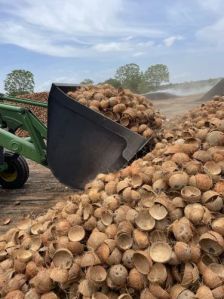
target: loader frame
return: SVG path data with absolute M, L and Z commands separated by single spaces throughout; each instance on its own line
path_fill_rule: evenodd
M 0 172 L 5 170 L 8 167 L 4 161 L 4 151 L 5 149 L 9 151 L 23 156 L 47 167 L 47 148 L 46 144 L 47 134 L 47 128 L 29 109 L 20 107 L 18 106 L 10 105 L 9 102 L 13 102 L 15 104 L 21 103 L 46 108 L 48 107 L 47 103 L 38 102 L 25 99 L 21 99 L 0 95 Z M 23 129 L 29 133 L 29 137 L 20 137 L 15 134 L 18 129 Z

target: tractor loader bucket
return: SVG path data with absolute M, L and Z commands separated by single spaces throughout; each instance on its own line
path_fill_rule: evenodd
M 75 90 L 80 87 L 76 85 L 52 84 L 51 90 L 49 95 L 48 112 L 47 158 L 49 167 L 57 179 L 63 183 L 76 189 L 83 189 L 86 183 L 92 179 L 99 173 L 106 173 L 118 170 L 127 164 L 149 141 L 141 136 L 116 123 L 103 115 L 92 110 L 67 96 L 67 92 Z

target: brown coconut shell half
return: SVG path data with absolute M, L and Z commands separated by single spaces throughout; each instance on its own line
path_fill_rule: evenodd
M 69 229 L 68 233 L 68 237 L 70 241 L 74 242 L 81 241 L 83 238 L 84 240 L 85 235 L 85 231 L 83 227 L 77 225 Z
M 212 223 L 212 229 L 216 232 L 222 235 L 223 237 L 224 235 L 224 217 L 219 217 L 221 218 L 215 219 Z
M 198 187 L 190 186 L 186 186 L 181 189 L 181 195 L 184 200 L 189 203 L 194 203 L 199 201 L 201 197 L 201 193 L 200 189 L 196 188 Z
M 139 212 L 136 218 L 135 217 L 135 222 L 138 228 L 144 231 L 149 231 L 153 229 L 155 225 L 155 219 L 150 215 L 148 210 L 144 209 L 140 211 Z
M 166 218 L 166 217 L 168 213 L 167 208 L 162 205 L 158 203 L 156 203 L 151 207 L 149 208 L 149 212 L 152 217 L 156 220 L 161 220 L 165 218 Z
M 160 263 L 154 263 L 148 275 L 148 280 L 152 283 L 154 283 L 162 285 L 164 284 L 167 278 L 167 271 L 166 266 Z
M 201 285 L 198 289 L 196 293 L 196 297 L 199 299 L 215 299 L 215 297 L 213 295 L 211 289 L 204 285 Z
M 128 276 L 128 272 L 126 268 L 122 265 L 120 264 L 116 264 L 118 265 L 113 265 L 109 270 L 108 275 L 112 282 L 114 284 L 118 286 L 122 286 L 123 287 L 126 283 L 127 278 Z
M 133 254 L 133 263 L 135 267 L 140 273 L 145 274 L 145 275 L 149 273 L 151 266 L 152 268 L 152 263 L 151 259 L 146 252 L 142 251 L 138 251 Z
M 208 232 L 201 235 L 199 240 L 199 244 L 203 251 L 209 254 L 216 256 L 218 256 L 223 253 L 224 249 L 224 240 L 222 236 L 218 233 L 213 231 L 208 231 Z
M 61 248 L 57 250 L 56 251 L 53 256 L 52 260 L 55 267 L 58 267 L 64 269 L 69 269 L 71 266 L 73 262 L 73 256 L 71 252 L 67 249 L 65 248 Z
M 155 262 L 160 263 L 165 263 L 169 261 L 172 255 L 172 250 L 169 244 L 164 242 L 155 242 L 157 243 L 153 243 L 150 247 L 150 249 L 149 251 L 151 259 Z

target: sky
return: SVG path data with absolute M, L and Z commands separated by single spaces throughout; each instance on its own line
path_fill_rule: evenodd
M 218 0 L 15 0 L 0 0 L 0 91 L 4 91 L 4 80 L 7 74 L 16 69 L 25 69 L 31 71 L 34 75 L 36 91 L 48 90 L 52 82 L 78 83 L 85 78 L 90 78 L 96 83 L 101 82 L 113 76 L 119 66 L 129 63 L 137 63 L 144 71 L 152 64 L 163 63 L 169 67 L 171 83 L 219 77 L 223 77 L 224 69 L 224 13 L 224 0 Z

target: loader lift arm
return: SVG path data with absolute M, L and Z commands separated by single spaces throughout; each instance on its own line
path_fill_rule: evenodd
M 47 166 L 46 152 L 46 148 L 47 128 L 29 109 L 9 105 L 4 103 L 0 103 L 0 131 L 1 141 L 0 146 L 10 151 L 14 152 L 32 160 L 38 163 Z M 9 100 L 15 102 L 31 104 L 38 106 L 41 104 L 42 107 L 47 107 L 46 103 L 31 103 L 24 100 L 16 99 L 5 97 L 1 97 L 2 100 Z M 29 137 L 22 138 L 15 135 L 16 129 L 23 129 L 29 133 Z
M 31 104 L 36 106 L 47 107 L 47 104 L 38 102 L 31 102 L 24 99 L 18 99 L 11 97 L 6 97 L 0 94 L 0 184 L 5 188 L 18 188 L 22 187 L 28 178 L 29 174 L 29 169 L 26 160 L 22 157 L 25 157 L 45 166 L 47 166 L 46 141 L 47 135 L 47 127 L 28 109 L 10 105 L 4 102 L 8 102 Z M 15 134 L 17 129 L 23 129 L 29 133 L 29 137 L 20 137 Z

